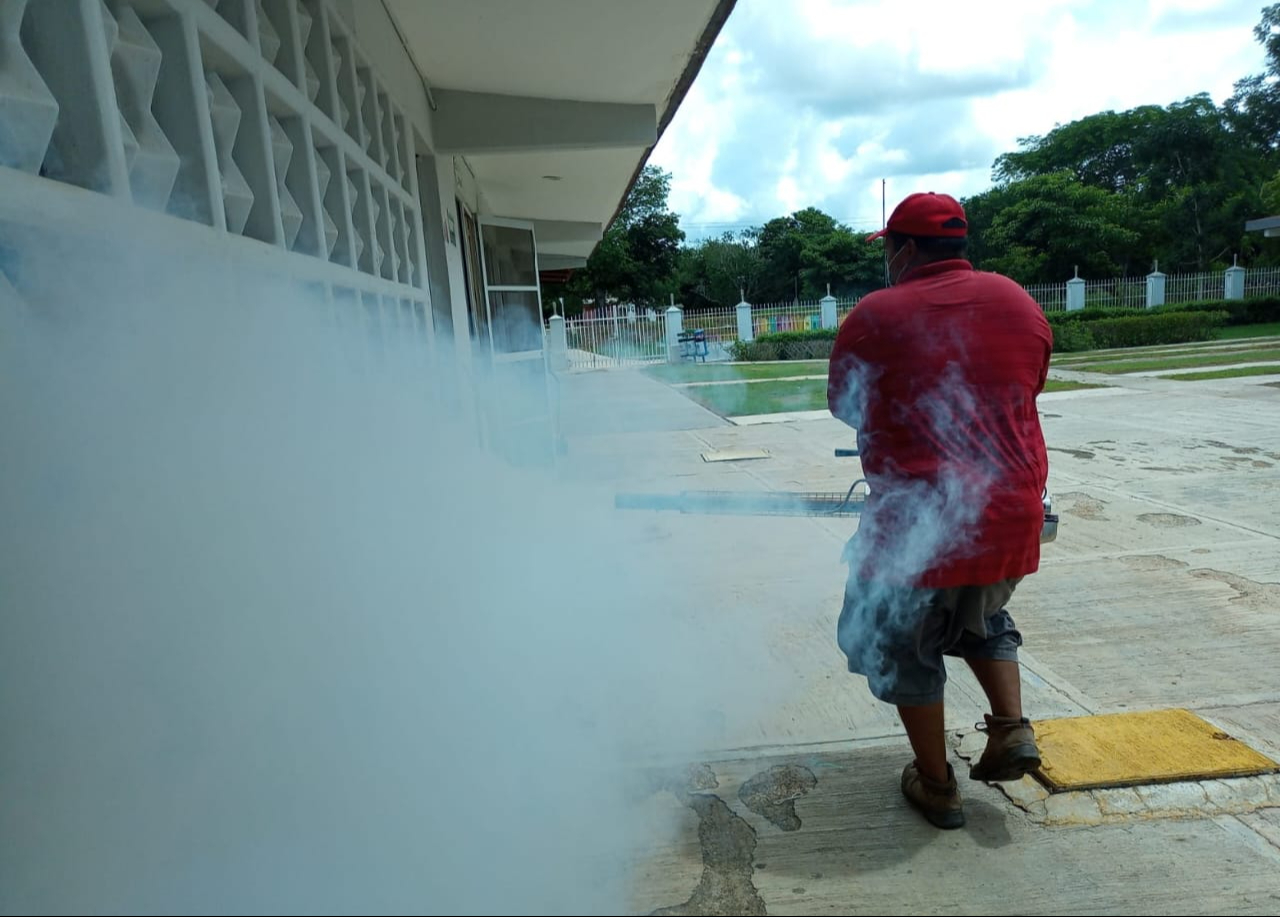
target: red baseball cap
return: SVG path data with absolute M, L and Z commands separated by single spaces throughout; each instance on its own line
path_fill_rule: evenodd
M 868 236 L 866 241 L 876 240 L 891 232 L 908 236 L 927 237 L 964 238 L 967 234 L 967 219 L 964 209 L 956 199 L 948 195 L 931 192 L 910 194 L 898 205 L 890 216 L 885 229 Z

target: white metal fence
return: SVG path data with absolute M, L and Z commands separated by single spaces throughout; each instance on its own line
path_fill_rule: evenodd
M 1223 275 L 1219 272 L 1202 272 L 1193 274 L 1167 275 L 1165 297 L 1167 303 L 1177 303 L 1219 298 L 1224 295 L 1224 284 Z
M 1046 312 L 1066 310 L 1066 294 L 1067 288 L 1065 284 L 1037 284 L 1024 287 L 1028 292 Z
M 642 365 L 682 359 L 712 362 L 733 360 L 733 344 L 768 334 L 814 330 L 824 328 L 824 303 L 828 306 L 826 327 L 838 326 L 857 303 L 858 297 L 678 310 L 679 326 L 671 326 L 674 316 L 668 310 L 619 305 L 607 316 L 564 320 L 566 356 L 560 359 L 570 370 Z M 1057 284 L 1033 284 L 1025 288 L 1046 312 L 1062 312 L 1074 308 L 1142 309 L 1154 305 L 1230 298 L 1251 297 L 1280 294 L 1280 267 L 1213 272 L 1071 281 Z
M 761 335 L 819 329 L 823 327 L 822 302 L 815 300 L 786 303 L 748 305 L 745 319 L 739 307 L 680 309 L 678 327 L 670 326 L 669 311 L 623 304 L 611 309 L 609 315 L 554 320 L 548 331 L 554 358 L 571 371 L 625 367 L 665 362 L 673 358 L 722 363 L 733 359 L 732 346 L 743 337 L 744 319 L 749 327 L 748 340 Z M 855 297 L 835 301 L 835 324 L 842 320 L 858 301 Z M 564 342 L 558 345 L 554 322 L 563 321 Z M 556 349 L 563 349 L 563 355 L 555 354 Z
M 1156 304 L 1177 304 L 1205 300 L 1218 300 L 1227 298 L 1228 281 L 1227 272 L 1199 272 L 1184 274 L 1153 274 L 1148 276 L 1084 280 L 1084 308 L 1142 309 Z M 1280 295 L 1280 267 L 1240 269 L 1244 279 L 1238 297 L 1253 297 L 1265 295 Z M 1046 312 L 1066 311 L 1069 307 L 1068 282 L 1053 284 L 1035 284 L 1025 287 Z M 1152 278 L 1158 278 L 1163 287 L 1162 295 L 1151 290 Z
M 665 315 L 652 308 L 630 309 L 623 307 L 616 314 L 606 317 L 570 319 L 565 324 L 568 364 L 571 369 L 589 369 L 639 365 L 667 361 L 666 324 Z
M 725 361 L 732 359 L 730 348 L 739 338 L 736 309 L 732 307 L 718 307 L 682 311 L 682 329 L 693 335 L 702 332 L 703 341 L 689 341 L 686 348 L 694 359 L 704 359 L 710 362 Z
M 1144 309 L 1147 304 L 1147 279 L 1142 277 L 1125 277 L 1085 282 L 1085 308 Z M 1219 274 L 1219 288 L 1222 282 Z
M 1246 272 L 1244 282 L 1244 294 L 1246 298 L 1265 295 L 1280 295 L 1280 267 L 1251 268 Z

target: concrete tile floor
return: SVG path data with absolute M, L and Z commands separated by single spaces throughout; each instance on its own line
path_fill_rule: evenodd
M 1145 818 L 1082 829 L 1037 824 L 994 788 L 967 785 L 971 826 L 955 835 L 934 833 L 900 803 L 896 780 L 908 753 L 894 714 L 872 700 L 860 680 L 846 674 L 832 639 L 842 585 L 838 554 L 852 520 L 638 515 L 635 524 L 670 542 L 671 571 L 707 596 L 707 627 L 743 629 L 762 642 L 780 688 L 770 708 L 735 709 L 731 697 L 707 740 L 706 761 L 715 762 L 721 806 L 660 792 L 646 804 L 667 808 L 680 824 L 678 839 L 638 864 L 636 906 L 639 913 L 692 900 L 681 913 L 1274 913 L 1280 894 L 1280 824 L 1274 808 L 1196 819 Z M 1040 405 L 1051 454 L 1050 486 L 1063 517 L 1058 541 L 1045 549 L 1041 571 L 1023 583 L 1010 607 L 1025 634 L 1025 707 L 1033 718 L 1179 706 L 1191 707 L 1264 752 L 1280 751 L 1280 470 L 1280 389 L 1256 378 L 1190 383 L 1125 377 L 1119 394 L 1060 393 Z M 616 490 L 667 491 L 690 489 L 844 490 L 857 474 L 857 460 L 835 460 L 831 449 L 850 444 L 852 432 L 832 419 L 748 426 L 713 423 L 701 429 L 669 388 L 634 374 L 601 374 L 633 404 L 653 398 L 633 433 L 599 421 L 578 423 L 564 472 Z M 734 782 L 799 759 L 817 781 L 795 806 L 803 827 L 782 832 L 739 800 Z M 983 711 L 982 695 L 962 667 L 955 667 L 949 699 L 949 726 L 969 728 Z M 720 826 L 709 835 L 757 845 L 737 866 L 706 867 L 698 822 Z M 767 448 L 773 459 L 708 465 L 699 455 L 708 448 Z M 577 411 L 608 418 L 612 395 L 602 387 L 577 391 Z

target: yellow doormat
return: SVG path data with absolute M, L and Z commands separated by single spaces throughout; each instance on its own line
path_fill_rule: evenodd
M 1248 776 L 1280 771 L 1280 765 L 1187 710 L 1177 709 L 1048 720 L 1034 723 L 1043 762 L 1037 777 L 1052 793 Z

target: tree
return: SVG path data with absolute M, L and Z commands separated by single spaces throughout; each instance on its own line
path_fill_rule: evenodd
M 1134 228 L 1142 219 L 1134 212 L 1133 197 L 1083 183 L 1074 173 L 1065 170 L 1009 182 L 964 201 L 971 228 L 971 256 L 977 265 L 1027 283 L 1061 282 L 1071 277 L 1077 265 L 1083 275 L 1095 278 L 1127 274 L 1144 253 L 1142 234 Z
M 1132 190 L 1140 184 L 1142 169 L 1139 163 L 1146 155 L 1140 148 L 1141 138 L 1160 110 L 1157 106 L 1144 106 L 1127 112 L 1106 111 L 1059 126 L 1046 135 L 1019 139 L 1020 150 L 1004 154 L 997 158 L 993 172 L 997 183 L 1008 183 L 1034 176 L 1069 171 L 1079 182 L 1116 192 Z
M 767 222 L 759 229 L 757 242 L 766 265 L 762 294 L 769 300 L 797 300 L 813 290 L 802 289 L 802 274 L 807 265 L 806 254 L 837 229 L 835 219 L 813 206 L 784 217 L 778 217 Z
M 1274 154 L 1280 147 L 1280 2 L 1263 7 L 1260 20 L 1254 29 L 1254 37 L 1266 50 L 1266 71 L 1246 77 L 1235 84 L 1235 90 L 1225 107 L 1232 124 L 1241 139 L 1259 153 L 1266 155 Z
M 866 243 L 865 234 L 855 232 L 844 226 L 838 225 L 831 232 L 810 241 L 802 255 L 803 287 L 810 298 L 824 294 L 827 283 L 837 295 L 860 295 L 883 286 L 885 269 L 882 243 Z
M 699 245 L 683 249 L 679 281 L 681 299 L 687 306 L 714 305 L 727 306 L 736 304 L 743 295 L 750 301 L 756 297 L 759 283 L 767 266 L 756 240 L 756 231 L 747 230 L 737 233 L 725 233 L 720 238 L 704 240 Z
M 864 238 L 817 208 L 811 207 L 768 221 L 756 232 L 757 243 L 765 266 L 760 285 L 761 299 L 771 301 L 819 298 L 824 295 L 828 284 L 839 294 L 846 295 L 863 293 L 883 285 L 883 248 L 878 244 L 868 244 Z
M 594 298 L 599 306 L 603 306 L 607 296 L 640 304 L 654 304 L 674 289 L 681 244 L 685 238 L 677 215 L 669 210 L 670 174 L 652 165 L 645 167 L 624 200 L 616 218 L 589 259 L 586 268 L 575 273 L 565 291 L 566 296 Z
M 989 206 L 994 202 L 1017 202 L 1025 216 L 1030 200 L 1061 218 L 1069 207 L 1080 207 L 1075 225 L 1131 231 L 1089 236 L 1057 221 L 1066 235 L 1038 246 L 1025 234 L 1019 237 L 999 231 L 975 245 L 981 265 L 1030 272 L 1019 280 L 1036 279 L 1067 262 L 1090 265 L 1090 272 L 1105 268 L 1147 270 L 1156 258 L 1168 270 L 1202 271 L 1230 264 L 1232 254 L 1248 250 L 1243 225 L 1258 206 L 1261 185 L 1275 171 L 1257 148 L 1240 143 L 1227 110 L 1218 108 L 1207 94 L 1200 94 L 1164 107 L 1144 106 L 1123 112 L 1105 111 L 1058 127 L 1044 136 L 1022 139 L 1019 150 L 999 156 L 993 168 L 998 187 L 972 201 L 979 211 L 970 217 L 979 238 L 998 223 Z M 1104 254 L 1096 249 L 1103 239 L 1116 249 Z M 1139 242 L 1124 242 L 1136 231 Z M 1115 197 L 1108 205 L 1099 194 Z M 1023 226 L 1034 237 L 1034 226 Z

